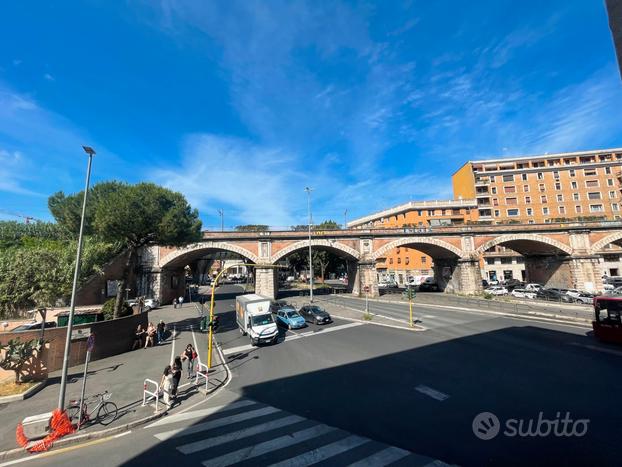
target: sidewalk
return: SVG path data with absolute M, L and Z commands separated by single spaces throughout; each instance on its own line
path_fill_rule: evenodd
M 206 361 L 207 345 L 207 335 L 198 331 L 199 318 L 196 308 L 190 303 L 182 308 L 174 309 L 170 306 L 151 311 L 148 319 L 156 324 L 162 318 L 171 332 L 175 327 L 175 335 L 169 335 L 161 345 L 144 349 L 140 349 L 99 360 L 90 363 L 86 387 L 86 397 L 106 391 L 112 394 L 110 401 L 116 404 L 119 412 L 116 420 L 107 426 L 96 424 L 83 427 L 79 433 L 92 434 L 104 430 L 108 432 L 122 430 L 126 425 L 140 422 L 143 418 L 155 416 L 153 404 L 142 407 L 143 383 L 146 378 L 153 380 L 159 384 L 164 367 L 169 364 L 174 356 L 180 354 L 189 342 L 197 349 L 201 363 Z M 50 373 L 46 387 L 31 398 L 21 401 L 0 405 L 3 422 L 0 426 L 0 451 L 7 451 L 18 447 L 15 436 L 16 426 L 24 417 L 50 412 L 57 407 L 60 387 L 61 371 Z M 194 385 L 194 380 L 187 379 L 187 372 L 184 365 L 178 399 L 179 403 L 168 412 L 173 413 L 205 397 Z M 79 399 L 84 369 L 83 365 L 69 368 L 66 400 Z M 226 371 L 215 348 L 213 358 L 213 367 L 210 375 L 208 388 L 210 392 L 224 383 L 226 379 Z M 160 403 L 160 416 L 166 407 Z M 199 384 L 204 383 L 203 379 L 199 378 Z M 77 436 L 73 434 L 64 440 Z M 4 456 L 0 452 L 0 460 Z

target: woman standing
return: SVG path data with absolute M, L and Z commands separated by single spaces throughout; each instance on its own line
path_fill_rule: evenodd
M 188 344 L 185 350 L 181 355 L 182 361 L 187 361 L 188 379 L 190 379 L 193 377 L 194 361 L 197 357 L 197 355 L 192 345 Z
M 182 373 L 182 362 L 180 357 L 176 355 L 173 365 L 172 369 L 173 379 L 172 394 L 175 399 L 177 396 L 177 392 Z
M 171 405 L 171 394 L 173 382 L 173 375 L 171 365 L 167 365 L 164 370 L 161 380 L 160 386 L 160 390 L 163 395 L 163 400 L 166 405 L 170 407 Z
M 145 350 L 148 346 L 154 346 L 154 340 L 156 333 L 156 329 L 152 322 L 149 322 L 146 333 L 145 346 L 144 345 Z

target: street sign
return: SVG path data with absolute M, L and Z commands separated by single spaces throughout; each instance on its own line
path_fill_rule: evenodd
M 88 338 L 91 334 L 91 328 L 81 328 L 77 329 L 72 329 L 71 336 L 71 340 L 78 340 Z
M 87 350 L 88 352 L 92 352 L 94 348 L 95 342 L 95 335 L 91 333 L 88 337 L 87 342 Z
M 369 292 L 370 290 L 369 286 L 364 286 L 364 290 L 365 292 Z

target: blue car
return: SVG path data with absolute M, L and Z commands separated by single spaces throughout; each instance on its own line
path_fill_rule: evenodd
M 276 312 L 277 324 L 287 327 L 289 329 L 295 329 L 305 327 L 306 325 L 305 319 L 292 307 L 287 306 L 283 307 Z

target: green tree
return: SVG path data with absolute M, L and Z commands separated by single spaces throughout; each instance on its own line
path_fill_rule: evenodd
M 269 227 L 268 225 L 255 225 L 249 224 L 251 225 L 240 225 L 235 227 L 235 231 L 248 232 L 266 231 L 270 228 Z
M 22 380 L 22 371 L 24 367 L 33 356 L 41 351 L 43 344 L 39 339 L 33 339 L 22 343 L 19 338 L 16 339 L 10 339 L 6 345 L 0 344 L 0 352 L 4 350 L 4 355 L 0 363 L 0 368 L 9 371 L 14 371 L 15 375 L 15 384 L 21 384 Z
M 198 217 L 198 211 L 190 207 L 183 195 L 151 183 L 141 183 L 134 185 L 117 182 L 104 182 L 93 187 L 93 198 L 89 197 L 87 218 L 88 232 L 110 241 L 119 242 L 126 250 L 125 264 L 117 292 L 114 318 L 118 317 L 123 305 L 123 292 L 126 287 L 129 274 L 133 267 L 138 249 L 149 244 L 158 244 L 168 246 L 180 246 L 201 239 L 201 222 Z M 59 192 L 49 199 L 50 209 L 57 222 L 73 232 L 78 232 L 81 201 L 83 197 L 83 192 L 67 196 Z
M 340 230 L 341 226 L 336 222 L 332 220 L 326 220 L 316 226 L 315 227 L 316 230 Z

